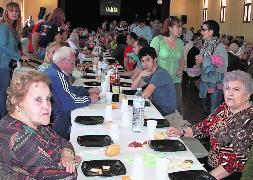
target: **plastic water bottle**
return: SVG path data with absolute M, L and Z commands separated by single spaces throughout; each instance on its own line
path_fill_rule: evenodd
M 142 128 L 143 128 L 144 120 L 144 112 L 145 100 L 143 96 L 142 95 L 142 90 L 141 88 L 137 88 L 137 91 L 133 100 L 133 112 L 132 127 L 132 131 L 135 132 L 141 132 Z

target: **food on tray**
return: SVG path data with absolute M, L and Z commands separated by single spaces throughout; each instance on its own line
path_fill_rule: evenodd
M 122 176 L 121 180 L 131 180 L 130 176 Z
M 102 169 L 105 171 L 109 171 L 110 170 L 110 166 L 102 166 Z
M 111 144 L 113 145 L 109 145 L 105 151 L 105 155 L 111 157 L 111 156 L 115 156 L 119 154 L 120 152 L 120 146 L 116 144 Z
M 155 135 L 154 135 L 156 140 L 160 140 L 165 139 L 168 137 L 166 133 L 164 132 L 156 132 Z
M 173 169 L 174 167 L 174 169 L 179 168 L 187 169 L 192 167 L 193 161 L 191 160 L 172 160 L 169 164 L 169 168 Z
M 91 168 L 90 171 L 94 173 L 102 174 L 102 169 L 98 168 Z
M 147 141 L 142 142 L 134 141 L 130 143 L 129 143 L 128 147 L 137 148 L 141 148 L 147 145 Z
M 182 168 L 187 169 L 187 168 L 191 168 L 193 163 L 193 161 L 191 160 L 185 160 L 182 165 Z

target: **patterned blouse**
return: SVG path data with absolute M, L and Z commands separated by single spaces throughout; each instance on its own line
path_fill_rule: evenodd
M 40 126 L 37 131 L 31 128 L 22 122 L 12 118 L 9 114 L 0 120 L 0 178 L 9 179 L 11 180 L 16 179 L 22 180 L 39 179 L 67 179 L 69 180 L 76 179 L 77 173 L 70 173 L 66 172 L 65 168 L 61 165 L 60 161 L 61 155 L 61 150 L 64 148 L 69 148 L 74 150 L 71 144 L 67 141 L 63 139 L 54 132 L 50 127 Z
M 209 153 L 208 160 L 209 165 L 214 168 L 218 167 L 220 164 L 230 175 L 234 172 L 242 172 L 250 151 L 251 146 L 253 143 L 253 106 L 234 114 L 230 111 L 227 105 L 224 103 L 217 108 L 215 112 L 210 115 L 203 121 L 197 124 L 192 127 L 194 136 L 197 137 L 205 137 L 210 136 L 210 141 L 211 149 Z

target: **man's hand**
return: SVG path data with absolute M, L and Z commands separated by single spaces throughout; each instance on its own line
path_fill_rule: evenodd
M 150 76 L 154 73 L 152 72 L 148 72 L 150 71 L 143 70 L 140 74 L 139 76 L 142 77 Z
M 99 90 L 95 90 L 99 88 L 91 88 L 89 91 L 89 96 L 91 100 L 92 103 L 94 103 L 98 101 L 99 99 Z
M 100 92 L 99 88 L 95 88 L 97 87 L 93 88 L 90 88 L 89 90 L 89 94 L 94 93 L 95 93 L 99 94 Z

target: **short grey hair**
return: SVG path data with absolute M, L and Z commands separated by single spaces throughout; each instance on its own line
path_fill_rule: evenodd
M 250 74 L 239 70 L 233 70 L 235 71 L 227 72 L 225 75 L 224 81 L 224 85 L 231 81 L 240 81 L 243 85 L 246 91 L 246 94 L 247 92 L 249 96 L 250 95 L 253 93 L 253 80 Z
M 76 51 L 73 49 L 69 47 L 65 46 L 61 47 L 54 53 L 53 58 L 53 62 L 56 63 L 62 59 L 69 57 L 74 54 L 75 56 Z

